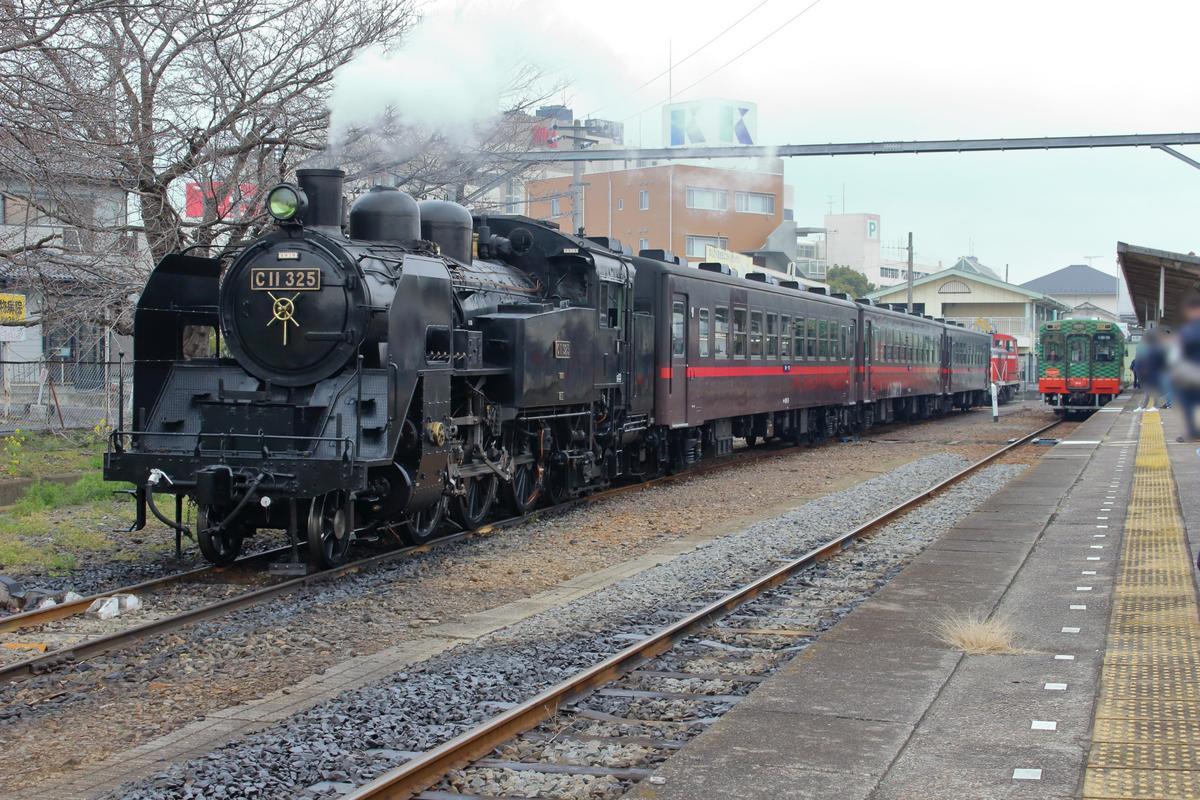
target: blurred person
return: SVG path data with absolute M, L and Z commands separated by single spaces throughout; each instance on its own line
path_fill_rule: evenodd
M 1174 332 L 1168 328 L 1161 328 L 1159 340 L 1161 355 L 1158 386 L 1160 397 L 1159 408 L 1165 409 L 1173 407 L 1173 382 L 1171 372 L 1171 366 L 1174 360 L 1175 344 Z
M 1200 438 L 1196 417 L 1197 410 L 1200 406 L 1200 286 L 1196 286 L 1187 296 L 1184 303 L 1185 324 L 1178 332 L 1174 362 L 1171 371 L 1172 381 L 1179 392 L 1186 430 L 1186 437 L 1178 437 L 1178 441 L 1195 441 Z
M 1155 329 L 1147 330 L 1138 345 L 1135 356 L 1138 380 L 1144 392 L 1143 400 L 1135 410 L 1141 411 L 1153 408 L 1153 398 L 1157 396 L 1160 391 L 1161 383 L 1161 375 L 1166 363 L 1166 355 L 1162 348 L 1158 333 Z
M 1136 391 L 1141 386 L 1137 370 L 1137 359 L 1135 358 L 1131 360 L 1129 368 L 1132 374 L 1133 388 Z

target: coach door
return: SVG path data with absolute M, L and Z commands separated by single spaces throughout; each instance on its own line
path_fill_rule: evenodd
M 1067 389 L 1085 389 L 1090 386 L 1091 370 L 1091 339 L 1089 335 L 1083 334 L 1072 334 L 1067 337 Z
M 669 425 L 686 425 L 688 405 L 687 397 L 688 387 L 687 373 L 689 344 L 688 294 L 674 293 L 672 297 L 670 315 L 670 335 L 671 355 L 670 374 L 668 388 L 668 403 Z
M 867 403 L 871 402 L 871 354 L 875 347 L 875 323 L 868 319 L 863 319 L 863 343 L 862 368 L 855 370 L 858 374 L 858 398 L 860 402 Z

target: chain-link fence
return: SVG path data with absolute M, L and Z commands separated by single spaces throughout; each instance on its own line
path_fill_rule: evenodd
M 74 430 L 116 426 L 122 371 L 125 383 L 124 400 L 128 416 L 132 402 L 132 363 L 112 361 L 72 361 L 43 360 L 23 362 L 0 360 L 0 435 L 18 430 Z

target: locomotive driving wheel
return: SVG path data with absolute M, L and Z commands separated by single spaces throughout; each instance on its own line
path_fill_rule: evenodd
M 464 494 L 453 497 L 449 504 L 450 517 L 464 529 L 471 530 L 479 527 L 486 519 L 490 511 L 497 492 L 497 476 L 493 473 L 479 475 L 465 479 Z
M 210 506 L 202 506 L 198 509 L 197 522 L 197 541 L 201 552 L 205 559 L 216 565 L 226 565 L 231 563 L 240 555 L 243 540 L 250 533 L 245 526 L 234 524 L 229 527 L 215 528 L 215 521 L 224 518 L 229 511 L 222 509 L 215 509 Z
M 348 500 L 346 494 L 341 491 L 330 491 L 314 499 L 310 505 L 306 528 L 310 560 L 314 564 L 322 568 L 330 568 L 345 563 L 353 536 L 352 526 L 352 517 L 347 506 Z
M 543 487 L 540 467 L 534 461 L 514 466 L 512 480 L 505 487 L 505 496 L 508 504 L 514 513 L 522 516 L 531 512 L 540 498 Z
M 446 498 L 442 497 L 432 505 L 409 515 L 406 521 L 405 534 L 409 542 L 415 545 L 424 544 L 434 539 L 442 520 L 446 505 Z

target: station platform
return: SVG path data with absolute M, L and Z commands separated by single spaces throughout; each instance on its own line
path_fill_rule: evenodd
M 640 783 L 633 796 L 659 800 L 817 798 L 888 800 L 943 800 L 1027 798 L 1200 798 L 1200 638 L 1194 558 L 1200 538 L 1200 471 L 1195 444 L 1175 443 L 1183 423 L 1175 410 L 1137 414 L 1124 397 L 1082 423 L 1025 472 L 915 559 L 890 583 L 833 627 L 709 729 L 661 766 L 655 780 Z M 939 639 L 938 621 L 967 612 L 1005 620 L 1016 635 L 1017 651 L 1003 655 L 968 655 Z

